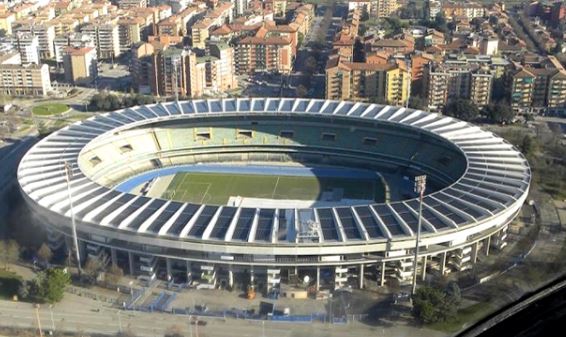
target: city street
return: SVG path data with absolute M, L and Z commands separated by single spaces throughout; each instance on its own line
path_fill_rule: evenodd
M 41 306 L 39 310 L 40 323 L 44 331 L 54 330 L 93 332 L 113 334 L 121 330 L 130 330 L 138 336 L 148 336 L 154 337 L 163 335 L 166 330 L 174 326 L 189 336 L 195 335 L 196 331 L 193 325 L 193 331 L 189 331 L 188 317 L 169 314 L 153 313 L 127 312 L 106 308 L 97 309 L 86 304 L 84 298 L 68 299 L 76 296 L 67 294 L 64 304 L 57 304 L 51 311 L 48 305 Z M 313 337 L 353 336 L 443 336 L 440 332 L 417 328 L 405 325 L 398 325 L 391 327 L 371 326 L 356 322 L 344 325 L 316 323 L 310 324 L 296 324 L 279 322 L 226 319 L 213 319 L 203 318 L 207 322 L 206 326 L 198 326 L 198 331 L 201 336 L 218 337 L 247 336 L 292 337 L 305 336 Z M 0 325 L 7 326 L 32 328 L 37 327 L 37 322 L 32 304 L 0 301 Z M 71 304 L 71 302 L 77 299 L 79 303 Z

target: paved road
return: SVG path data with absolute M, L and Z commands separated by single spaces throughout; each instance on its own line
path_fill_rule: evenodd
M 185 335 L 196 336 L 196 330 L 189 331 L 188 317 L 168 314 L 152 313 L 126 312 L 103 308 L 97 312 L 85 306 L 77 307 L 71 309 L 57 305 L 52 309 L 53 319 L 49 307 L 45 305 L 39 308 L 40 323 L 44 331 L 50 331 L 54 326 L 56 330 L 95 332 L 114 334 L 121 328 L 130 330 L 138 336 L 162 336 L 167 329 L 174 326 L 180 329 Z M 312 324 L 300 324 L 278 323 L 267 321 L 251 321 L 228 319 L 206 319 L 208 324 L 197 328 L 200 336 L 253 337 L 258 336 L 281 337 L 293 337 L 306 336 L 311 337 L 376 336 L 443 336 L 444 334 L 434 331 L 417 329 L 409 326 L 399 326 L 386 328 L 369 326 L 357 322 L 346 325 Z M 18 303 L 6 301 L 0 301 L 0 325 L 19 327 L 38 327 L 33 306 L 28 303 Z

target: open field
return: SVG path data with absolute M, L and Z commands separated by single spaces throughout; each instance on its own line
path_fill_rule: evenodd
M 58 114 L 62 113 L 68 110 L 69 106 L 64 104 L 56 103 L 50 103 L 48 104 L 43 104 L 35 106 L 32 110 L 33 114 L 41 116 L 46 116 Z
M 230 196 L 238 196 L 252 198 L 311 200 L 319 200 L 324 192 L 335 193 L 346 199 L 352 199 L 375 200 L 380 202 L 384 200 L 384 187 L 378 178 L 372 180 L 368 179 L 342 178 L 307 176 L 294 176 L 272 175 L 210 173 L 202 173 L 185 172 L 176 174 L 164 193 L 162 197 L 185 202 L 215 204 L 226 205 Z

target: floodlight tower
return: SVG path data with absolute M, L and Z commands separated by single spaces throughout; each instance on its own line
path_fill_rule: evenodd
M 71 165 L 65 160 L 64 164 L 67 186 L 68 197 L 69 201 L 71 216 L 72 230 L 74 245 L 76 255 L 78 271 L 80 276 L 82 273 L 81 264 L 77 233 L 76 226 L 75 215 L 73 205 L 72 195 L 70 185 L 71 179 L 73 175 Z
M 418 257 L 420 236 L 422 223 L 422 208 L 423 198 L 426 187 L 426 175 L 415 176 L 415 183 L 414 188 L 415 192 L 419 194 L 419 210 L 418 217 L 417 234 L 416 238 L 413 265 L 412 295 L 414 295 L 416 291 L 417 271 L 417 263 Z M 422 267 L 426 269 L 426 265 Z

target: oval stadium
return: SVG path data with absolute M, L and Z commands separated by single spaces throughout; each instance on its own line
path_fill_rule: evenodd
M 274 98 L 241 98 L 167 102 L 104 113 L 56 131 L 39 142 L 22 158 L 17 175 L 24 198 L 37 217 L 47 226 L 52 249 L 73 248 L 72 219 L 76 221 L 79 252 L 83 263 L 91 256 L 121 266 L 126 272 L 148 281 L 158 278 L 181 284 L 190 281 L 202 288 L 225 287 L 252 280 L 264 292 L 305 279 L 312 287 L 333 289 L 352 284 L 362 289 L 367 281 L 382 285 L 390 278 L 409 283 L 413 276 L 413 261 L 419 217 L 419 199 L 414 190 L 415 176 L 427 175 L 422 208 L 422 223 L 416 272 L 420 279 L 465 270 L 492 251 L 505 247 L 507 226 L 519 212 L 528 192 L 532 172 L 522 154 L 505 140 L 474 125 L 435 113 L 376 104 L 310 99 Z

